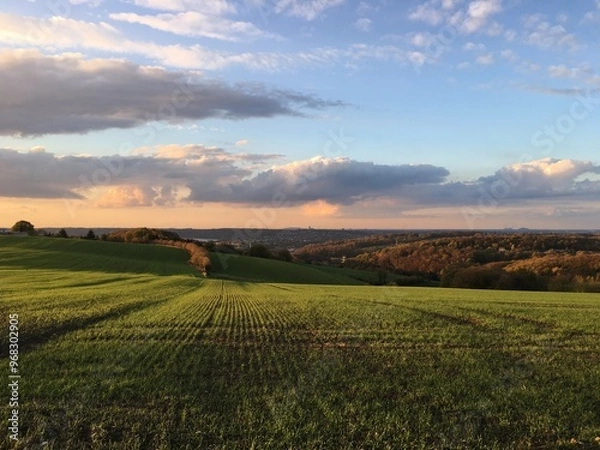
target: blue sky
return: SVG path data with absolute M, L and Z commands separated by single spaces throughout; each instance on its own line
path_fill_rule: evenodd
M 598 157 L 600 77 L 596 56 L 600 46 L 600 1 L 454 0 L 403 1 L 303 0 L 32 0 L 3 3 L 0 13 L 0 202 L 3 217 L 18 219 L 25 215 L 43 226 L 132 226 L 139 223 L 155 226 L 299 226 L 385 228 L 500 228 L 505 227 L 600 228 L 600 161 Z

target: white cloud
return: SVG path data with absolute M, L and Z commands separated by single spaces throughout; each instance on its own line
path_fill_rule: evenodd
M 204 37 L 228 41 L 238 41 L 262 37 L 277 38 L 273 34 L 262 31 L 250 22 L 234 21 L 215 15 L 210 15 L 195 11 L 190 11 L 174 14 L 170 13 L 154 15 L 141 15 L 134 13 L 118 13 L 109 15 L 114 20 L 142 24 L 158 30 L 180 35 L 195 37 Z
M 364 16 L 373 13 L 378 12 L 380 8 L 377 6 L 371 3 L 363 1 L 362 0 L 356 10 L 356 13 L 360 16 Z
M 448 10 L 454 9 L 462 0 L 442 0 L 442 8 Z
M 367 32 L 371 30 L 372 23 L 371 19 L 366 18 L 362 17 L 364 18 L 359 18 L 355 23 L 355 27 L 359 30 L 363 32 Z
M 539 47 L 543 49 L 552 49 L 563 48 L 574 49 L 578 47 L 577 39 L 574 34 L 570 33 L 561 25 L 553 25 L 546 21 L 543 15 L 538 14 L 526 17 L 524 23 L 526 30 L 523 37 L 525 43 Z
M 509 42 L 513 42 L 518 36 L 518 32 L 512 29 L 509 29 L 504 32 L 504 38 Z
M 485 30 L 485 34 L 492 37 L 496 37 L 502 35 L 504 31 L 504 30 L 503 26 L 499 24 L 500 23 L 494 21 L 486 25 Z
M 139 54 L 166 66 L 205 70 L 217 70 L 234 65 L 244 66 L 256 70 L 277 71 L 315 65 L 328 65 L 340 58 L 340 52 L 334 49 L 322 48 L 294 54 L 268 53 L 233 53 L 211 50 L 199 45 L 184 46 L 179 44 L 161 45 L 152 42 L 134 41 L 128 39 L 115 28 L 107 23 L 91 23 L 79 20 L 56 17 L 44 19 L 0 13 L 0 42 L 10 45 L 27 46 L 50 50 L 54 52 L 58 49 L 84 49 L 99 50 L 115 54 Z
M 530 61 L 523 60 L 521 61 L 520 61 L 516 67 L 518 71 L 526 73 L 535 73 L 541 70 L 542 69 L 541 65 L 538 64 Z
M 462 48 L 468 51 L 484 51 L 487 47 L 482 43 L 467 42 Z
M 553 65 L 548 67 L 548 71 L 549 75 L 553 78 L 575 78 L 579 75 L 580 71 L 578 68 L 569 68 L 564 65 Z
M 477 64 L 482 65 L 490 65 L 494 63 L 495 61 L 494 57 L 492 53 L 487 53 L 489 54 L 482 55 L 476 58 L 476 60 Z
M 416 21 L 421 21 L 433 26 L 440 25 L 444 20 L 444 16 L 443 12 L 438 9 L 432 1 L 428 1 L 416 7 L 409 15 L 409 19 Z
M 231 14 L 237 11 L 235 7 L 230 1 L 224 0 L 133 0 L 133 3 L 138 6 L 163 11 L 171 11 L 178 12 L 195 11 L 210 15 L 216 15 Z
M 509 49 L 505 49 L 500 52 L 500 56 L 505 59 L 512 63 L 516 62 L 517 61 L 519 57 L 518 56 L 513 50 Z
M 528 213 L 537 206 L 529 203 L 533 200 L 538 203 L 542 201 L 550 201 L 554 203 L 568 199 L 567 201 L 596 202 L 600 193 L 600 181 L 594 180 L 600 172 L 600 166 L 588 161 L 580 161 L 569 159 L 545 158 L 545 159 L 516 164 L 504 167 L 492 174 L 474 181 L 433 184 L 418 186 L 408 186 L 403 189 L 404 196 L 417 205 L 426 205 L 449 206 L 454 205 L 471 206 L 480 205 L 473 210 L 477 214 L 487 213 L 488 207 L 482 208 L 481 205 L 496 204 L 492 209 L 509 208 L 528 204 Z
M 478 0 L 470 3 L 467 10 L 466 15 L 460 26 L 461 30 L 468 34 L 478 31 L 485 25 L 490 17 L 502 11 L 502 7 L 501 0 Z
M 589 11 L 585 13 L 583 18 L 583 22 L 593 22 L 600 21 L 600 0 L 595 0 L 596 10 Z
M 428 58 L 424 53 L 415 51 L 408 54 L 408 59 L 410 63 L 417 67 L 420 67 L 427 63 L 429 59 Z
M 600 193 L 600 182 L 594 182 L 580 178 L 585 174 L 600 174 L 600 166 L 596 165 L 589 161 L 580 161 L 569 159 L 545 158 L 540 160 L 516 164 L 503 168 L 493 176 L 481 180 L 488 185 L 499 180 L 514 180 L 515 187 L 510 196 L 516 198 L 539 198 L 569 195 L 577 195 L 586 196 Z
M 318 200 L 304 204 L 301 208 L 302 212 L 305 216 L 314 217 L 328 217 L 335 216 L 339 214 L 341 209 L 339 205 L 329 203 L 323 200 Z
M 103 1 L 104 0 L 68 0 L 70 4 L 75 5 L 87 4 L 88 6 L 95 7 L 100 5 Z
M 392 62 L 402 64 L 410 64 L 414 66 L 421 66 L 426 63 L 431 62 L 431 59 L 423 53 L 418 51 L 409 51 L 393 45 L 384 45 L 382 46 L 366 44 L 353 44 L 348 50 L 344 52 L 344 58 L 350 61 L 347 65 L 352 65 L 352 62 L 361 62 L 365 60 L 370 60 L 386 62 Z
M 94 202 L 97 207 L 104 208 L 125 208 L 136 207 L 159 206 L 170 206 L 175 204 L 179 200 L 178 195 L 178 188 L 170 186 L 156 186 L 120 185 L 116 185 L 100 192 Z
M 425 32 L 419 32 L 411 35 L 410 38 L 410 43 L 415 46 L 420 48 L 427 47 L 431 46 L 439 40 L 439 37 L 431 33 Z
M 275 12 L 281 14 L 281 13 L 296 17 L 298 17 L 308 21 L 314 20 L 323 14 L 327 10 L 342 5 L 347 0 L 277 0 L 275 7 Z
M 433 26 L 439 26 L 445 22 L 458 31 L 464 34 L 471 34 L 485 28 L 486 34 L 496 36 L 502 32 L 502 28 L 498 23 L 488 24 L 490 18 L 496 14 L 502 11 L 502 0 L 480 0 L 472 1 L 464 8 L 460 9 L 456 9 L 461 2 L 453 0 L 428 0 L 412 10 L 409 15 L 409 19 L 416 21 L 421 21 Z
M 551 178 L 562 181 L 571 181 L 581 175 L 590 172 L 599 173 L 600 169 L 591 162 L 587 161 L 578 161 L 570 159 L 544 158 L 545 159 L 535 160 L 529 162 L 519 163 L 508 166 L 505 170 L 527 174 L 535 174 L 547 178 Z
M 311 49 L 297 53 L 234 53 L 210 50 L 200 45 L 183 46 L 178 44 L 168 45 L 161 45 L 151 42 L 131 41 L 110 25 L 105 23 L 91 23 L 79 20 L 56 17 L 41 19 L 0 13 L 0 43 L 11 45 L 30 46 L 54 52 L 58 49 L 65 49 L 78 51 L 82 49 L 97 50 L 122 55 L 135 53 L 153 60 L 162 65 L 179 68 L 203 70 L 218 70 L 231 66 L 243 66 L 253 70 L 276 72 L 284 70 L 295 70 L 302 67 L 329 66 L 340 63 L 354 67 L 360 62 L 371 60 L 410 64 L 430 62 L 431 58 L 417 52 L 412 52 L 397 46 L 390 45 L 382 46 L 363 44 L 353 44 L 346 48 L 335 48 L 327 47 Z

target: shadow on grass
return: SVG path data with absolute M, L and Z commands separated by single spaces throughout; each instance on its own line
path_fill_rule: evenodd
M 89 317 L 84 319 L 80 318 L 74 318 L 70 320 L 45 329 L 37 330 L 34 335 L 24 333 L 19 336 L 19 347 L 20 353 L 31 351 L 38 347 L 43 345 L 52 340 L 57 339 L 69 333 L 84 329 L 95 325 L 101 322 L 118 318 L 122 316 L 137 312 L 149 307 L 158 305 L 167 302 L 169 298 L 151 301 L 144 300 L 122 306 L 101 314 Z M 0 350 L 0 357 L 4 357 L 8 356 L 8 348 L 5 344 Z

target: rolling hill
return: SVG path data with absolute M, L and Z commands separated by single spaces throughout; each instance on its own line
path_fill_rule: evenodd
M 1 236 L 0 241 L 0 260 L 3 266 L 10 266 L 16 269 L 56 269 L 76 271 L 89 271 L 119 273 L 149 273 L 157 275 L 198 275 L 197 271 L 187 264 L 189 257 L 188 253 L 181 249 L 142 244 L 121 243 L 75 239 L 62 239 L 58 238 Z

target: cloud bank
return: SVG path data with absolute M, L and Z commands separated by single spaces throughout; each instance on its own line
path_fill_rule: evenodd
M 317 158 L 264 168 L 270 161 L 281 159 L 281 155 L 263 154 L 231 153 L 219 148 L 196 145 L 171 145 L 138 150 L 137 154 L 125 157 L 59 156 L 37 149 L 24 153 L 11 150 L 0 150 L 0 197 L 85 199 L 93 196 L 95 191 L 109 191 L 108 197 L 103 198 L 102 205 L 122 206 L 122 204 L 144 206 L 169 204 L 176 201 L 200 203 L 213 202 L 243 205 L 272 205 L 276 203 L 280 206 L 299 205 L 321 200 L 330 204 L 351 204 L 364 199 L 401 193 L 403 187 L 442 182 L 448 174 L 447 169 L 426 165 L 406 165 L 392 166 L 356 161 L 346 158 Z
M 573 201 L 596 202 L 600 193 L 600 165 L 587 161 L 549 158 L 506 166 L 491 175 L 471 181 L 447 182 L 448 169 L 429 165 L 388 165 L 357 161 L 346 157 L 328 158 L 320 157 L 283 164 L 272 164 L 282 159 L 282 155 L 234 153 L 221 148 L 198 145 L 167 145 L 139 149 L 132 155 L 124 157 L 60 156 L 36 148 L 26 153 L 5 149 L 0 151 L 0 196 L 18 198 L 59 198 L 91 201 L 101 207 L 152 206 L 215 203 L 245 206 L 262 205 L 273 207 L 302 206 L 308 211 L 325 208 L 339 214 L 341 207 L 385 201 L 389 216 L 420 207 L 446 207 L 503 205 L 508 207 L 540 202 L 568 200 Z

